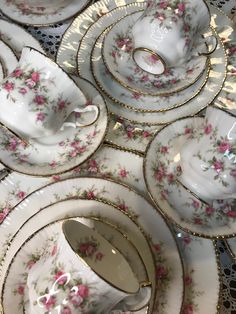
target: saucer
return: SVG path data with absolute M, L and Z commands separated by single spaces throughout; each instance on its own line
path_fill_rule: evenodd
M 209 74 L 209 78 L 199 94 L 199 95 L 181 107 L 166 111 L 160 112 L 138 112 L 129 108 L 130 101 L 133 101 L 141 110 L 143 105 L 143 95 L 133 94 L 130 91 L 130 96 L 126 98 L 129 102 L 128 104 L 123 101 L 125 93 L 129 93 L 126 89 L 110 78 L 106 77 L 105 73 L 107 73 L 101 57 L 101 42 L 96 46 L 94 48 L 94 37 L 97 36 L 93 33 L 93 38 L 87 36 L 89 32 L 88 30 L 83 42 L 83 38 L 78 52 L 78 70 L 91 81 L 95 81 L 94 77 L 96 76 L 96 80 L 107 97 L 109 94 L 108 106 L 111 112 L 133 123 L 141 123 L 147 125 L 151 125 L 164 124 L 184 116 L 196 114 L 207 106 L 217 95 L 220 91 L 225 78 L 226 61 L 227 60 L 223 45 L 219 38 L 219 44 L 216 50 L 211 57 L 211 70 Z M 130 10 L 137 11 L 142 4 L 136 3 L 133 5 L 128 6 L 125 8 L 130 14 Z M 91 58 L 93 75 L 92 74 L 90 68 L 90 63 L 87 56 L 91 54 L 93 47 L 96 52 L 95 58 Z M 99 21 L 96 23 L 89 30 L 93 29 L 94 32 L 96 24 L 97 26 L 99 34 L 103 27 L 98 28 Z M 82 54 L 87 57 L 82 60 L 79 56 Z M 149 102 L 149 106 L 154 103 Z M 103 20 L 105 22 L 105 14 Z M 109 19 L 109 14 L 107 18 Z M 107 25 L 104 28 L 106 29 Z
M 152 287 L 156 297 L 157 303 L 155 303 L 154 308 L 159 307 L 154 313 L 179 313 L 182 302 L 182 267 L 175 241 L 162 216 L 157 213 L 156 209 L 132 189 L 113 181 L 94 178 L 75 178 L 58 182 L 41 189 L 30 196 L 9 215 L 7 220 L 8 230 L 6 230 L 2 224 L 1 233 L 1 241 L 3 244 L 6 240 L 11 242 L 4 259 L 2 270 L 3 278 L 15 252 L 15 245 L 20 248 L 24 238 L 23 234 L 27 229 L 28 235 L 32 234 L 32 226 L 39 228 L 41 227 L 40 222 L 44 225 L 53 221 L 71 216 L 95 216 L 102 217 L 112 222 L 118 226 L 120 230 L 124 231 L 136 247 L 139 252 L 147 270 L 149 280 L 153 283 Z M 149 241 L 155 260 L 155 267 L 153 264 L 153 255 L 149 253 L 150 247 L 144 244 L 145 239 Z M 153 308 L 153 298 L 150 303 L 150 311 Z M 25 222 L 32 217 L 32 224 Z M 158 278 L 158 290 L 154 289 Z M 143 212 L 143 208 L 145 208 L 146 214 L 144 219 Z M 21 218 L 17 220 L 12 216 L 16 215 Z M 21 206 L 25 207 L 23 211 L 19 210 Z M 7 239 L 2 236 L 6 232 Z M 48 210 L 42 208 L 51 206 Z M 140 232 L 146 237 L 139 236 Z M 56 202 L 60 202 L 58 204 L 50 205 Z M 10 222 L 13 217 L 14 224 Z M 2 279 L 0 279 L 0 285 L 2 285 Z M 34 218 L 33 215 L 40 215 Z M 163 300 L 159 303 L 160 298 Z
M 37 40 L 21 27 L 20 26 L 4 20 L 0 19 L 0 39 L 2 40 L 11 47 L 19 59 L 22 49 L 25 46 L 29 46 L 34 48 L 38 50 L 39 51 L 44 53 L 44 51 L 40 44 Z
M 122 107 L 136 114 L 144 117 L 155 113 L 155 117 L 159 113 L 165 112 L 171 109 L 176 109 L 185 105 L 194 100 L 194 98 L 198 96 L 203 88 L 206 84 L 209 77 L 209 66 L 205 69 L 204 73 L 196 83 L 185 90 L 168 96 L 155 96 L 143 95 L 140 93 L 130 91 L 116 81 L 115 81 L 106 67 L 101 56 L 102 45 L 106 32 L 106 31 L 99 36 L 95 43 L 91 56 L 91 62 L 92 66 L 91 69 L 94 79 L 99 87 L 104 93 L 108 97 Z
M 11 47 L 2 40 L 0 40 L 0 60 L 2 64 L 4 71 L 5 75 L 7 76 L 14 71 L 18 64 L 18 60 L 14 52 Z
M 132 91 L 143 94 L 155 96 L 166 95 L 172 94 L 185 89 L 196 82 L 206 68 L 207 57 L 196 55 L 196 48 L 193 47 L 192 56 L 182 67 L 167 67 L 165 71 L 162 75 L 153 75 L 142 70 L 134 61 L 132 56 L 133 50 L 133 38 L 131 30 L 136 21 L 142 16 L 143 10 L 126 16 L 116 22 L 107 33 L 104 39 L 102 51 L 103 60 L 110 73 L 120 84 Z
M 164 97 L 142 95 L 139 93 L 133 93 L 125 88 L 113 79 L 105 67 L 105 64 L 103 66 L 105 73 L 105 81 L 109 80 L 111 87 L 101 86 L 108 97 L 114 100 L 119 105 L 127 109 L 137 112 L 137 114 L 144 113 L 160 112 L 165 111 L 182 106 L 198 95 L 204 86 L 206 84 L 209 72 L 209 65 L 199 80 L 192 86 L 181 92 Z M 136 3 L 131 5 L 115 9 L 102 17 L 90 27 L 81 41 L 78 52 L 78 69 L 79 73 L 86 73 L 83 71 L 88 71 L 86 75 L 89 80 L 95 80 L 91 74 L 90 65 L 87 61 L 87 56 L 92 54 L 92 47 L 101 33 L 114 23 L 114 20 L 118 20 L 128 12 L 135 12 L 140 10 L 140 8 L 144 8 L 144 3 Z M 98 63 L 103 63 L 100 57 L 102 53 L 100 45 L 102 46 L 102 38 L 94 49 L 97 50 Z
M 144 176 L 147 188 L 152 199 L 157 204 L 164 216 L 177 226 L 186 231 L 202 237 L 215 238 L 231 236 L 235 233 L 236 213 L 235 200 L 228 200 L 222 203 L 222 201 L 215 201 L 214 204 L 208 204 L 202 201 L 178 182 L 178 177 L 181 173 L 181 169 L 179 165 L 181 148 L 186 142 L 190 138 L 201 136 L 204 132 L 208 132 L 207 126 L 204 118 L 196 118 L 187 118 L 178 120 L 160 130 L 149 144 L 146 151 L 146 156 L 144 162 Z
M 5 291 L 3 299 L 4 300 L 3 305 L 7 314 L 9 308 L 14 313 L 18 313 L 19 309 L 26 310 L 27 314 L 31 312 L 27 311 L 28 303 L 28 295 L 24 293 L 26 287 L 28 291 L 27 282 L 27 274 L 33 265 L 41 259 L 56 253 L 58 240 L 61 233 L 61 229 L 62 223 L 67 220 L 62 220 L 51 223 L 34 232 L 28 239 L 26 239 L 13 258 L 4 284 Z M 135 246 L 128 240 L 126 235 L 121 233 L 116 226 L 99 218 L 76 218 L 73 219 L 93 228 L 108 240 L 126 259 L 140 282 L 148 280 L 145 268 Z M 12 307 L 11 303 L 14 303 L 16 307 Z M 143 313 L 145 313 L 147 309 L 143 309 Z M 19 293 L 24 291 L 23 294 Z
M 29 25 L 38 26 L 42 26 L 51 25 L 65 20 L 71 18 L 85 8 L 85 7 L 89 2 L 89 0 L 79 0 L 81 1 L 73 0 L 66 4 L 49 8 L 41 6 L 37 7 L 33 9 L 23 2 L 25 1 L 20 2 L 15 0 L 1 0 L 0 3 L 1 10 L 4 15 L 16 22 Z
M 47 176 L 64 172 L 74 168 L 86 160 L 95 152 L 102 142 L 106 131 L 108 121 L 106 105 L 102 97 L 95 87 L 94 87 L 88 82 L 80 78 L 76 78 L 76 81 L 85 94 L 87 99 L 95 104 L 99 107 L 100 114 L 96 122 L 90 126 L 78 128 L 72 128 L 68 127 L 54 135 L 46 138 L 42 138 L 29 141 L 29 145 L 24 145 L 26 144 L 3 128 L 0 129 L 0 144 L 1 148 L 0 157 L 1 163 L 10 169 L 22 173 L 37 176 Z M 80 118 L 82 121 L 83 117 L 83 113 Z

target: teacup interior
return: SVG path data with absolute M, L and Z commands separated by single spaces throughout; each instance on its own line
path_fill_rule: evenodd
M 86 263 L 88 267 L 98 275 L 102 279 L 112 286 L 120 290 L 130 294 L 134 294 L 138 292 L 139 288 L 139 283 L 130 266 L 122 254 L 115 248 L 102 236 L 96 231 L 74 220 L 69 220 L 64 222 L 62 227 L 64 235 L 68 243 L 73 250 L 82 261 Z

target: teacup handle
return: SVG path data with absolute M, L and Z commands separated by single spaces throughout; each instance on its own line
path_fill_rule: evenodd
M 209 51 L 205 52 L 198 52 L 198 55 L 201 56 L 208 56 L 212 54 L 216 49 L 218 44 L 218 40 L 216 36 L 214 35 L 212 35 L 206 38 L 204 38 L 205 40 L 205 42 L 212 41 L 212 47 Z
M 95 113 L 95 115 L 92 120 L 86 123 L 79 123 L 78 121 L 72 122 L 65 121 L 62 126 L 60 130 L 62 130 L 63 131 L 65 127 L 75 127 L 73 128 L 80 127 L 86 127 L 91 125 L 95 123 L 97 120 L 99 116 L 100 110 L 99 112 L 99 107 L 95 105 L 90 105 L 83 108 L 76 108 L 72 111 L 78 113 L 92 112 L 93 110 Z
M 133 312 L 138 311 L 142 309 L 147 306 L 150 300 L 152 292 L 151 283 L 149 282 L 142 282 L 144 283 L 140 283 L 140 288 L 138 293 L 134 295 L 128 296 L 122 300 L 122 302 L 124 305 L 126 311 L 130 311 Z

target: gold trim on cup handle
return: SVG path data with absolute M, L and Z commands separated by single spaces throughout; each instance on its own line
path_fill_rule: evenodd
M 208 40 L 206 39 L 213 38 L 215 39 L 215 46 L 213 43 L 213 47 L 210 51 L 206 52 L 201 52 L 203 53 L 198 52 L 198 55 L 201 56 L 208 56 L 212 54 L 214 52 L 215 52 L 216 49 L 218 44 L 218 38 L 214 35 L 212 35 L 206 38 L 205 39 L 206 42 Z

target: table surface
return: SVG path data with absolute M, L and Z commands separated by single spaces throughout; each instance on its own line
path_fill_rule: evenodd
M 221 267 L 221 272 L 223 280 L 222 291 L 222 301 L 220 313 L 225 314 L 227 313 L 236 314 L 236 262 L 231 257 L 223 241 L 217 241 L 217 246 L 220 253 Z M 71 23 L 72 19 L 56 24 L 49 27 L 30 27 L 24 26 L 24 28 L 36 38 L 41 43 L 48 55 L 54 58 L 58 49 L 60 42 L 62 36 Z M 234 18 L 236 23 L 236 0 L 208 0 L 211 4 L 221 9 L 229 16 Z

